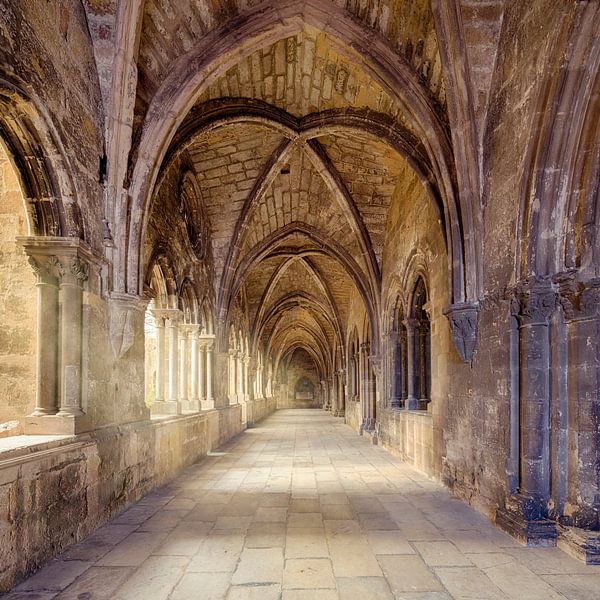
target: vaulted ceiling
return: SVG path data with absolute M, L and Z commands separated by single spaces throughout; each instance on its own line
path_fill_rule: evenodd
M 163 173 L 179 164 L 181 156 L 195 173 L 202 207 L 210 223 L 216 290 L 217 317 L 227 324 L 236 305 L 244 305 L 252 347 L 277 358 L 294 356 L 297 349 L 308 352 L 321 376 L 339 367 L 335 357 L 345 343 L 353 298 L 360 298 L 369 316 L 376 319 L 388 212 L 402 178 L 431 182 L 434 165 L 406 107 L 367 71 L 361 56 L 350 46 L 341 48 L 338 40 L 306 22 L 301 30 L 265 45 L 231 64 L 196 98 L 171 141 L 161 168 Z M 139 51 L 139 72 L 134 125 L 134 145 L 153 97 L 174 64 L 194 45 L 194 40 L 244 13 L 240 2 L 194 2 L 186 0 L 147 0 Z M 429 0 L 393 0 L 389 2 L 345 2 L 344 7 L 360 21 L 383 34 L 415 73 L 415 78 L 444 121 L 445 99 L 438 49 Z

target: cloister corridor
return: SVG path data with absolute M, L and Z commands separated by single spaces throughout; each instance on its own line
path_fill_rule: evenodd
M 596 597 L 600 586 L 600 567 L 586 566 L 556 548 L 525 548 L 445 489 L 354 431 L 340 420 L 321 410 L 279 410 L 179 475 L 173 482 L 151 493 L 81 543 L 74 546 L 6 596 L 6 600 L 134 600 L 277 600 L 387 600 L 414 600 L 585 599 Z

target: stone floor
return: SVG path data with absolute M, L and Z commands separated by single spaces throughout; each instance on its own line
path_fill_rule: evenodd
M 451 497 L 443 488 L 358 436 L 340 420 L 316 410 L 281 410 L 177 478 L 173 483 L 151 494 L 83 542 L 75 546 L 4 597 L 15 599 L 124 600 L 243 600 L 382 600 L 513 599 L 517 600 L 600 599 L 600 567 L 588 567 L 557 549 L 525 549 L 465 504 Z

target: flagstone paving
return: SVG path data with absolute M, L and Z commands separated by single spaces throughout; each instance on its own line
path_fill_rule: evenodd
M 340 420 L 318 410 L 280 410 L 179 476 L 170 484 L 146 496 L 113 521 L 73 547 L 6 595 L 7 600 L 320 600 L 555 600 L 592 600 L 600 598 L 600 567 L 588 567 L 558 549 L 525 549 L 466 504 L 452 497 L 444 488 L 354 432 Z

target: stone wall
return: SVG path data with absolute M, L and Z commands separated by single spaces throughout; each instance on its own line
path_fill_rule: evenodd
M 102 229 L 99 225 L 103 216 L 103 191 L 100 183 L 104 176 L 102 165 L 105 154 L 103 134 L 104 115 L 95 58 L 83 3 L 77 0 L 62 0 L 58 2 L 11 2 L 3 4 L 1 16 L 0 39 L 0 79 L 4 80 L 4 76 L 26 93 L 33 106 L 45 120 L 54 144 L 62 153 L 63 163 L 55 155 L 46 159 L 58 170 L 54 175 L 65 192 L 67 180 L 73 197 L 60 199 L 63 204 L 77 203 L 78 211 L 65 210 L 64 235 L 81 235 L 97 251 L 102 249 Z M 33 123 L 37 125 L 37 121 L 28 109 L 24 109 Z M 59 191 L 41 189 L 47 194 Z M 36 142 L 47 142 L 40 136 Z M 61 235 L 57 230 L 49 235 Z
M 0 143 L 0 312 L 2 319 L 0 330 L 0 435 L 20 433 L 22 428 L 21 418 L 33 410 L 35 399 L 35 332 L 36 326 L 35 277 L 26 257 L 15 242 L 15 236 L 28 234 L 24 202 L 14 168 Z
M 434 451 L 433 418 L 429 412 L 419 411 L 393 410 L 387 407 L 379 412 L 378 444 L 393 454 L 399 456 L 405 461 L 426 474 L 436 474 L 439 469 L 439 460 Z
M 206 456 L 207 452 L 221 445 L 242 431 L 240 406 L 203 413 L 128 424 L 2 452 L 0 456 L 0 592 L 9 590 L 15 583 L 68 546 L 82 539 L 153 489 L 167 482 L 183 469 Z M 263 400 L 252 405 L 253 423 L 274 411 L 274 403 Z
M 307 352 L 302 350 L 297 350 L 293 355 L 286 370 L 287 383 L 281 384 L 277 402 L 277 409 L 290 408 L 319 408 L 323 406 L 322 387 L 319 381 L 314 362 Z M 305 379 L 311 382 L 315 390 L 311 399 L 305 399 L 297 398 L 295 392 L 297 382 L 301 379 Z

